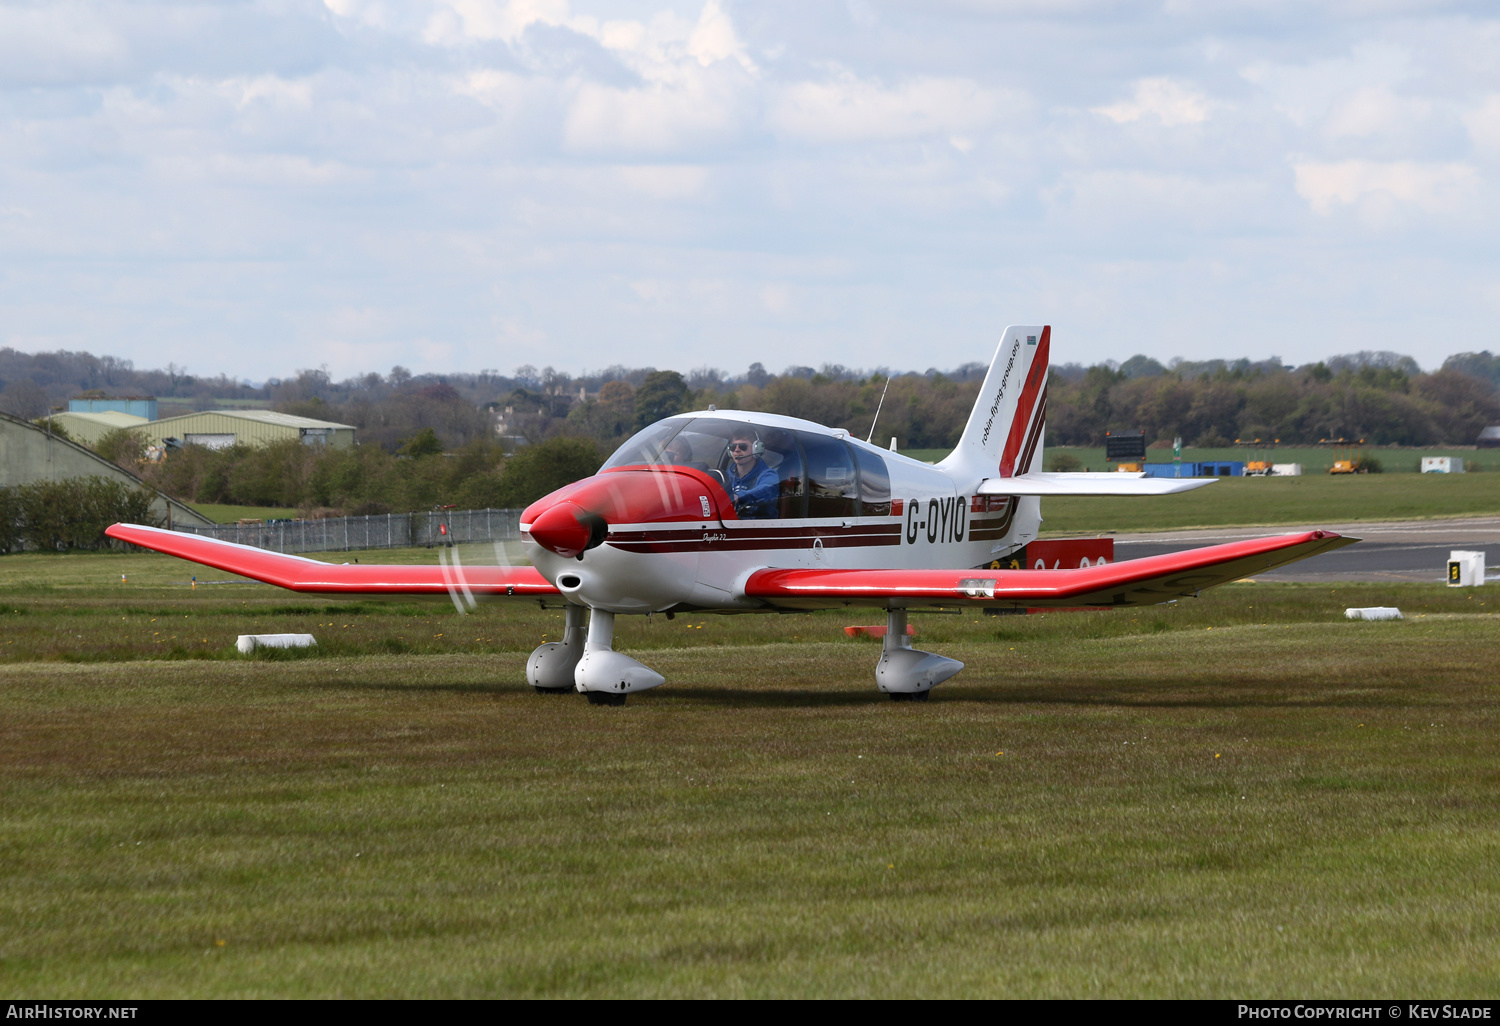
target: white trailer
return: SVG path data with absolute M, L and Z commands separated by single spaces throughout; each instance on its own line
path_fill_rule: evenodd
M 1464 459 L 1456 457 L 1421 457 L 1421 473 L 1465 473 Z

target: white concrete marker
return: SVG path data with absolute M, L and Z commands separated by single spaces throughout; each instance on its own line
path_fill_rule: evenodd
M 258 647 L 275 648 L 287 648 L 308 647 L 316 645 L 315 637 L 311 634 L 284 633 L 278 634 L 242 635 L 238 637 L 237 648 L 239 652 L 249 654 Z
M 1346 618 L 1354 620 L 1400 620 L 1404 618 L 1398 607 L 1355 607 L 1346 609 Z

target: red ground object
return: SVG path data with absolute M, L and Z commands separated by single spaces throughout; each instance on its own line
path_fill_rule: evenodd
M 1109 537 L 1039 540 L 1028 543 L 1026 547 L 1026 561 L 1028 565 L 1019 569 L 1049 570 L 1070 569 L 1114 563 L 1114 539 Z
M 884 625 L 869 625 L 867 626 L 846 626 L 844 630 L 846 634 L 851 637 L 869 636 L 875 638 L 884 638 L 888 632 L 888 627 Z M 907 636 L 912 637 L 916 636 L 915 626 L 908 624 L 906 630 Z

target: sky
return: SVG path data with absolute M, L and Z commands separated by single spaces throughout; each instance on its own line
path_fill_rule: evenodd
M 1495 4 L 1412 0 L 921 0 L 739 3 L 732 0 L 279 0 L 112 3 L 0 1 L 0 344 L 31 352 L 66 348 L 256 380 L 323 366 L 336 378 L 403 365 L 417 372 L 512 370 L 526 364 L 577 373 L 616 364 L 741 372 L 751 363 L 925 370 L 988 360 L 1006 324 L 1053 324 L 1053 362 L 1279 357 L 1292 365 L 1359 350 L 1395 350 L 1434 370 L 1451 353 L 1500 347 L 1500 10 Z

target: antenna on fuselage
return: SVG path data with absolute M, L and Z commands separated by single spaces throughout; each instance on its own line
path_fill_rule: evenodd
M 877 408 L 867 440 L 867 444 L 872 444 L 873 435 L 884 400 L 890 384 L 890 377 L 888 374 Z

